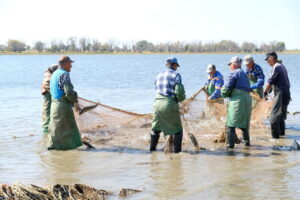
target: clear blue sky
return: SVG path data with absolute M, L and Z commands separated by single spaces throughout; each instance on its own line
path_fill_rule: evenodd
M 154 42 L 181 41 L 200 41 L 207 42 L 228 39 L 240 42 L 250 41 L 258 44 L 275 40 L 285 42 L 288 49 L 300 48 L 300 0 L 294 0 L 105 0 L 7 0 L 0 0 L 0 16 L 1 22 L 0 43 L 6 43 L 8 39 L 17 39 L 22 40 L 30 44 L 35 41 L 40 40 L 48 42 L 52 39 L 66 39 L 70 36 L 96 38 L 102 41 L 125 41 L 129 42 L 144 39 Z

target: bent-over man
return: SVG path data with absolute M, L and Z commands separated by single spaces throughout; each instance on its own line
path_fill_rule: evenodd
M 216 69 L 215 65 L 211 64 L 210 63 L 207 67 L 208 79 L 205 85 L 205 88 L 207 92 L 209 101 L 210 100 L 214 100 L 220 98 L 221 98 L 221 91 L 222 87 L 224 84 L 224 82 L 222 74 L 218 71 Z
M 263 98 L 263 89 L 265 78 L 265 76 L 262 69 L 259 65 L 255 63 L 253 57 L 250 55 L 248 55 L 244 57 L 244 63 L 246 66 L 246 74 L 250 82 L 250 89 L 258 94 L 260 98 Z

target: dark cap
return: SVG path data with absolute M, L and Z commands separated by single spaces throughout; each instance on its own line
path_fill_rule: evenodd
M 58 67 L 58 65 L 56 64 L 52 64 L 48 69 L 48 71 L 52 74 Z
M 274 52 L 269 52 L 271 53 L 267 53 L 266 56 L 265 60 L 267 61 L 270 56 L 271 56 L 277 59 L 278 58 L 276 53 Z
M 72 62 L 71 63 L 75 61 L 71 60 L 69 56 L 63 56 L 59 58 L 58 62 L 61 64 L 68 62 Z
M 178 64 L 176 65 L 180 66 L 177 60 L 177 58 L 173 57 L 171 57 L 167 59 L 167 63 L 170 64 Z

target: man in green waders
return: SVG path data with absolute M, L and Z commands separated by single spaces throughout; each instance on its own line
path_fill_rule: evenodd
M 181 122 L 179 107 L 178 102 L 185 100 L 185 92 L 183 84 L 182 85 L 181 75 L 176 71 L 179 66 L 177 59 L 174 57 L 170 57 L 172 58 L 167 59 L 167 68 L 158 74 L 155 81 L 156 91 L 156 96 L 154 104 L 154 114 L 152 124 L 151 138 L 150 151 L 155 151 L 159 140 L 160 134 L 162 131 L 166 137 L 166 135 L 174 135 L 174 152 L 177 153 L 181 152 L 183 130 Z
M 222 74 L 218 71 L 216 69 L 215 65 L 211 64 L 210 63 L 207 67 L 208 79 L 205 85 L 205 88 L 208 95 L 208 100 L 215 100 L 221 98 L 221 91 L 222 87 L 224 84 L 224 82 Z
M 262 68 L 257 64 L 255 63 L 253 57 L 250 55 L 248 55 L 244 57 L 244 64 L 245 64 L 247 68 L 246 70 L 246 74 L 250 82 L 250 90 L 258 94 L 261 99 L 263 98 L 263 89 L 265 78 Z M 257 103 L 256 102 L 256 101 L 253 97 L 253 104 Z
M 44 78 L 42 83 L 41 92 L 43 96 L 43 100 L 42 115 L 42 126 L 43 132 L 44 134 L 48 134 L 49 132 L 50 112 L 51 103 L 50 84 L 50 80 L 51 76 L 53 73 L 58 67 L 57 63 L 47 68 L 44 74 Z
M 82 145 L 81 137 L 77 126 L 72 108 L 73 104 L 77 104 L 77 93 L 73 90 L 73 86 L 71 82 L 69 73 L 71 69 L 73 61 L 67 56 L 62 56 L 59 60 L 59 68 L 52 74 L 50 82 L 50 91 L 52 98 L 51 109 L 50 114 L 49 135 L 48 150 L 71 150 L 76 148 Z
M 229 98 L 229 101 L 227 109 L 226 124 L 226 131 L 228 148 L 234 148 L 235 143 L 237 138 L 235 130 L 236 128 L 240 128 L 242 130 L 244 141 L 246 146 L 250 146 L 249 128 L 251 115 L 252 106 L 252 102 L 251 98 L 249 94 L 250 90 L 250 84 L 246 74 L 241 68 L 242 59 L 236 56 L 231 58 L 230 62 L 228 64 L 230 67 L 231 72 L 230 74 L 228 83 L 222 88 L 221 93 L 224 98 Z

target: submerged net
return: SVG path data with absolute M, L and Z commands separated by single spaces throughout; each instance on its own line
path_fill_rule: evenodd
M 79 103 L 80 107 L 91 107 L 93 108 L 81 114 L 76 114 L 76 118 L 80 132 L 94 144 L 100 144 L 109 145 L 117 147 L 135 148 L 142 149 L 148 149 L 150 137 L 149 134 L 151 130 L 152 114 L 141 114 L 127 111 L 90 101 L 90 100 L 79 98 Z M 206 101 L 206 93 L 200 90 L 190 98 L 180 104 L 180 108 L 182 120 L 182 124 L 184 129 L 183 146 L 192 147 L 188 133 L 192 133 L 198 141 L 201 147 L 209 148 L 213 144 L 216 139 L 220 142 L 225 142 L 218 138 L 220 137 L 224 137 L 226 110 L 226 101 Z M 263 101 L 258 101 L 252 111 L 251 125 L 251 129 L 263 129 L 266 127 L 264 121 L 268 115 L 271 103 Z M 162 148 L 166 143 L 166 138 L 161 137 L 160 141 Z

